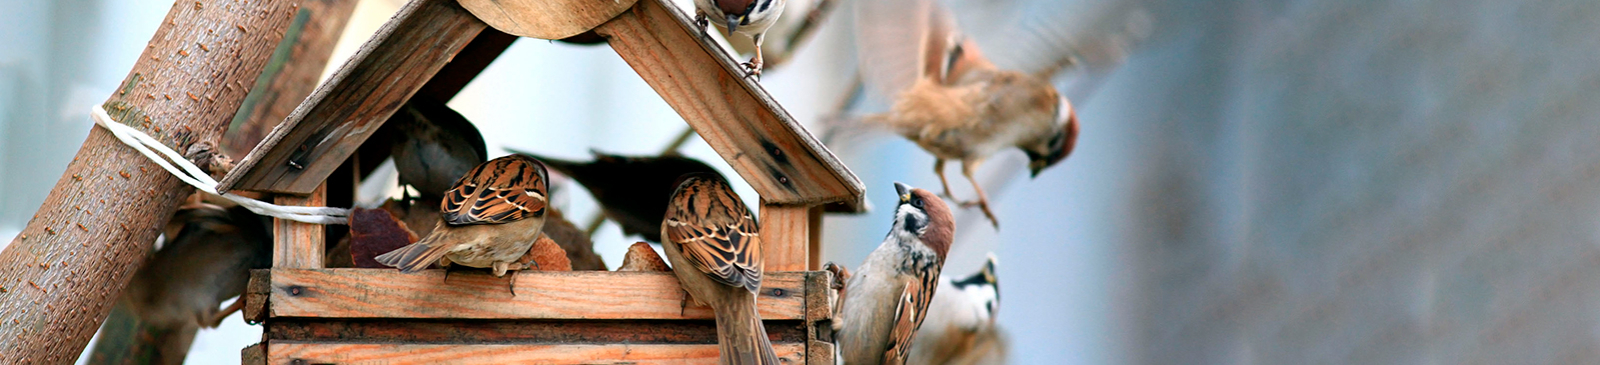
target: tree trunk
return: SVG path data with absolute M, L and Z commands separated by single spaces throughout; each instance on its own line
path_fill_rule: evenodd
M 94 128 L 27 228 L 0 254 L 0 363 L 70 363 L 82 351 L 134 272 L 144 260 L 161 227 L 191 189 L 101 128 Z M 177 1 L 120 88 L 103 105 L 114 119 L 139 129 L 181 152 L 203 142 L 214 147 L 279 41 L 298 7 L 285 1 Z

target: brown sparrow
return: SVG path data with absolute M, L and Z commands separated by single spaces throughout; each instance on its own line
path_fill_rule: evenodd
M 982 270 L 967 277 L 940 281 L 940 286 L 929 307 L 925 322 L 912 344 L 907 361 L 914 364 L 1004 364 L 1006 343 L 994 321 L 999 305 L 998 279 L 994 272 L 998 261 L 991 252 Z
M 395 162 L 400 184 L 415 188 L 424 202 L 429 203 L 443 197 L 453 184 L 470 170 L 487 159 L 485 141 L 473 124 L 443 102 L 420 95 L 411 99 L 390 117 L 383 127 L 394 142 L 391 148 L 391 154 Z
M 944 201 L 930 192 L 895 183 L 900 198 L 893 224 L 886 238 L 849 277 L 835 325 L 841 358 L 844 364 L 857 365 L 890 364 L 897 365 L 905 363 L 915 335 L 923 321 L 938 285 L 940 271 L 954 235 L 953 215 Z
M 446 265 L 451 263 L 480 268 L 491 268 L 495 276 L 504 276 L 511 264 L 527 253 L 541 233 L 546 213 L 547 174 L 543 164 L 534 159 L 518 155 L 510 155 L 492 160 L 477 166 L 456 182 L 441 202 L 441 220 L 426 237 L 415 243 L 376 257 L 377 261 L 408 273 L 423 269 L 437 262 Z
M 164 325 L 190 324 L 205 328 L 216 327 L 224 317 L 243 307 L 242 299 L 226 309 L 218 310 L 221 302 L 244 293 L 249 279 L 249 269 L 268 268 L 271 263 L 271 239 L 264 219 L 242 207 L 225 208 L 203 203 L 180 209 L 169 222 L 165 232 L 168 239 L 135 274 L 123 298 L 145 323 Z
M 756 309 L 756 294 L 759 289 L 763 267 L 763 258 L 759 225 L 755 217 L 720 174 L 691 174 L 684 177 L 672 197 L 662 227 L 663 247 L 682 286 L 693 298 L 712 307 L 716 318 L 721 364 L 779 364 Z
M 511 150 L 511 152 L 540 160 L 557 173 L 570 177 L 585 187 L 598 203 L 607 218 L 617 223 L 626 235 L 637 234 L 652 242 L 661 242 L 661 223 L 664 217 L 664 208 L 675 190 L 680 177 L 692 173 L 704 173 L 717 174 L 715 169 L 699 160 L 675 155 L 663 156 L 629 156 L 615 155 L 591 151 L 595 158 L 587 163 L 548 158 L 528 153 Z
M 710 22 L 708 17 L 713 17 L 717 20 L 716 25 L 723 28 L 730 34 L 737 33 L 749 36 L 755 45 L 755 57 L 743 65 L 751 75 L 759 77 L 763 66 L 761 47 L 766 32 L 776 23 L 784 9 L 785 0 L 695 0 L 696 9 L 695 22 L 704 32 Z
M 986 195 L 973 177 L 974 170 L 988 157 L 1007 148 L 1019 148 L 1029 156 L 1032 176 L 1064 159 L 1073 148 L 1079 129 L 1072 106 L 1049 82 L 1046 77 L 998 68 L 985 57 L 974 42 L 963 37 L 947 10 L 933 0 L 873 0 L 857 2 L 858 53 L 865 82 L 893 100 L 890 112 L 865 118 L 868 123 L 882 124 L 916 143 L 936 158 L 934 169 L 939 176 L 946 196 L 952 198 L 944 170 L 945 160 L 961 160 L 963 174 L 973 186 L 979 199 L 972 202 L 958 202 L 962 207 L 979 206 L 996 228 L 999 222 L 989 207 Z

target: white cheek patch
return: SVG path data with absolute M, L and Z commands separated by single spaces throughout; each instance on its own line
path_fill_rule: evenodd
M 961 289 L 962 293 L 969 301 L 978 317 L 985 320 L 992 318 L 993 314 L 990 310 L 998 308 L 998 294 L 996 288 L 991 285 L 970 285 Z
M 1059 96 L 1057 108 L 1056 119 L 1057 126 L 1064 126 L 1073 114 L 1072 106 L 1068 100 L 1063 96 Z

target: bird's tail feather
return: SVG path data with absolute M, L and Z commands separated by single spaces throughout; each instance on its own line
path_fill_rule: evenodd
M 405 273 L 409 273 L 424 269 L 437 262 L 448 252 L 445 245 L 435 246 L 431 244 L 440 229 L 436 228 L 434 234 L 430 234 L 427 238 L 387 253 L 376 256 L 375 260 L 384 265 L 397 268 Z
M 732 365 L 776 365 L 780 364 L 757 312 L 754 294 L 744 294 L 730 299 L 726 307 L 716 313 L 721 364 Z

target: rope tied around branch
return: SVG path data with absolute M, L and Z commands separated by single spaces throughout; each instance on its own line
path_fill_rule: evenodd
M 113 120 L 101 105 L 94 105 L 91 111 L 91 116 L 95 124 L 106 129 L 122 142 L 133 148 L 182 181 L 204 192 L 219 196 L 240 205 L 257 214 L 312 224 L 348 224 L 349 209 L 327 207 L 281 206 L 252 199 L 231 193 L 219 194 L 216 189 L 218 182 L 200 168 L 169 147 L 145 133 L 129 126 Z

